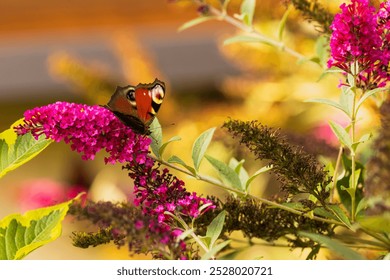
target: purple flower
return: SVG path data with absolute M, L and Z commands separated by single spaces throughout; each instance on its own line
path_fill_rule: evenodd
M 58 142 L 63 141 L 70 144 L 72 150 L 82 154 L 83 159 L 93 159 L 98 151 L 104 149 L 108 152 L 109 156 L 105 158 L 106 163 L 125 162 L 135 162 L 143 164 L 147 161 L 146 156 L 151 140 L 136 134 L 128 127 L 118 120 L 112 112 L 100 106 L 90 106 L 82 104 L 69 103 L 65 102 L 58 102 L 29 110 L 24 113 L 24 123 L 15 128 L 19 135 L 31 132 L 36 139 L 43 134 L 48 138 Z
M 330 52 L 331 56 L 328 62 L 328 67 L 336 66 L 341 69 L 346 73 L 353 74 L 351 69 L 356 66 L 358 70 L 357 79 L 357 86 L 361 88 L 368 89 L 385 86 L 389 79 L 388 68 L 390 57 L 388 35 L 388 3 L 382 3 L 380 10 L 377 13 L 374 7 L 370 5 L 368 0 L 352 0 L 350 5 L 341 4 L 341 13 L 336 15 L 331 26 L 333 32 L 330 41 Z
M 155 222 L 148 224 L 148 230 L 151 235 L 159 234 L 161 238 L 158 242 L 165 244 L 171 243 L 176 245 L 177 231 L 175 222 L 167 212 L 187 218 L 195 218 L 200 215 L 199 208 L 206 204 L 210 204 L 204 211 L 215 208 L 209 199 L 199 197 L 196 193 L 189 193 L 184 187 L 184 182 L 170 174 L 168 169 L 159 170 L 159 165 L 156 166 L 155 161 L 147 156 L 151 140 L 135 133 L 121 122 L 112 112 L 100 106 L 92 106 L 63 102 L 56 103 L 26 111 L 24 115 L 24 124 L 14 127 L 18 134 L 22 135 L 31 132 L 36 139 L 41 135 L 58 142 L 63 141 L 71 146 L 72 150 L 82 154 L 83 159 L 93 159 L 98 151 L 104 149 L 110 155 L 104 159 L 106 163 L 127 162 L 126 168 L 130 171 L 129 175 L 134 181 L 134 205 L 141 208 L 143 214 L 155 219 Z M 145 227 L 143 221 L 135 221 L 134 227 L 139 230 Z M 187 247 L 184 241 L 179 241 L 179 248 L 185 251 Z M 121 234 L 119 229 L 115 229 L 118 236 Z

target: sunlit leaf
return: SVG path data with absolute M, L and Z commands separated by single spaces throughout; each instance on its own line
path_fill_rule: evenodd
M 195 169 L 197 171 L 199 170 L 200 164 L 208 147 L 210 143 L 216 128 L 215 127 L 207 130 L 200 135 L 195 141 L 192 148 L 192 157 Z
M 245 186 L 249 178 L 249 176 L 246 170 L 243 165 L 245 161 L 245 160 L 238 161 L 234 158 L 231 158 L 229 162 L 229 167 L 232 168 L 239 177 L 242 186 Z
M 290 7 L 285 11 L 281 20 L 279 23 L 278 32 L 278 39 L 281 40 L 282 40 L 284 31 L 285 29 L 286 23 L 289 15 L 292 10 L 292 6 L 288 6 Z
M 362 216 L 357 219 L 358 223 L 364 228 L 378 233 L 385 233 L 390 234 L 390 213 L 386 212 L 385 213 L 381 215 L 369 216 Z
M 343 110 L 349 117 L 352 116 L 352 110 L 354 99 L 354 93 L 351 89 L 351 88 L 346 86 L 342 86 L 342 92 L 340 96 L 340 104 L 343 109 Z
M 388 88 L 376 88 L 371 90 L 370 90 L 364 93 L 359 100 L 356 105 L 356 109 L 357 111 L 364 102 L 366 100 L 373 95 L 374 95 L 379 92 L 388 90 Z
M 20 166 L 26 163 L 36 156 L 46 148 L 53 141 L 46 139 L 44 135 L 42 135 L 36 141 L 30 133 L 28 133 L 22 136 L 17 136 L 15 141 L 9 138 L 11 134 L 9 132 L 2 134 L 2 137 L 7 137 L 4 139 L 0 139 L 0 178 L 10 171 L 15 169 Z
M 184 240 L 194 232 L 194 229 L 190 228 L 192 229 L 189 229 L 181 233 L 177 238 L 179 240 Z
M 272 46 L 276 46 L 271 41 L 266 39 L 267 38 L 261 38 L 257 36 L 245 35 L 240 35 L 232 37 L 231 37 L 227 39 L 222 43 L 225 45 L 227 45 L 235 43 L 263 43 Z
M 212 221 L 207 228 L 206 236 L 210 238 L 209 248 L 212 248 L 219 237 L 221 233 L 223 228 L 226 215 L 226 213 L 227 212 L 223 211 L 217 215 Z
M 321 235 L 312 233 L 304 232 L 299 232 L 299 235 L 307 237 L 314 241 L 315 241 L 325 246 L 329 249 L 336 253 L 341 257 L 344 259 L 351 260 L 362 260 L 366 259 L 364 257 L 340 242 L 336 240 L 334 240 L 326 236 Z
M 208 155 L 205 155 L 205 157 L 218 172 L 218 174 L 220 177 L 223 183 L 235 189 L 239 190 L 243 190 L 242 187 L 240 179 L 238 175 L 234 170 L 224 163 Z
M 201 260 L 208 260 L 215 256 L 216 254 L 229 244 L 232 240 L 229 239 L 215 246 L 205 254 L 202 256 Z
M 56 239 L 60 236 L 62 228 L 61 223 L 67 213 L 70 204 L 73 200 L 53 206 L 37 209 L 29 211 L 22 215 L 20 214 L 13 214 L 6 217 L 0 221 L 0 259 L 7 260 L 12 260 L 21 259 L 36 249 Z
M 159 149 L 159 154 L 161 159 L 162 157 L 164 152 L 167 146 L 171 143 L 176 141 L 180 141 L 181 139 L 182 138 L 178 136 L 174 136 L 167 141 L 168 142 L 163 143 Z
M 163 137 L 162 134 L 162 129 L 160 124 L 157 118 L 155 118 L 151 124 L 149 128 L 150 132 L 151 132 L 150 136 L 149 136 L 152 141 L 150 146 L 153 153 L 157 158 L 161 158 L 160 149 L 162 142 Z
M 338 103 L 334 101 L 328 99 L 318 98 L 315 98 L 311 99 L 305 100 L 305 102 L 316 103 L 327 105 L 338 109 L 342 111 L 348 115 L 348 111 L 344 111 L 346 110 Z
M 249 26 L 251 26 L 253 22 L 254 12 L 255 12 L 256 0 L 243 0 L 241 4 L 240 9 L 241 14 L 243 23 L 244 23 Z
M 256 171 L 255 173 L 250 176 L 246 183 L 245 188 L 247 191 L 251 183 L 255 178 L 261 174 L 262 174 L 272 169 L 274 167 L 271 165 L 267 166 L 265 166 Z
M 315 44 L 315 50 L 319 60 L 319 64 L 322 66 L 326 65 L 329 55 L 329 38 L 326 36 L 319 36 Z M 327 71 L 327 73 L 332 73 L 331 71 Z
M 174 155 L 172 156 L 167 160 L 169 163 L 173 163 L 182 165 L 184 167 L 189 171 L 190 171 L 195 177 L 197 173 L 196 172 L 194 168 L 188 165 L 181 159 L 177 156 Z
M 217 17 L 213 16 L 203 16 L 196 18 L 185 23 L 178 28 L 179 33 L 180 32 L 187 29 L 195 26 L 208 21 L 217 19 Z
M 340 142 L 345 146 L 352 150 L 352 142 L 350 136 L 342 126 L 332 121 L 329 121 L 329 122 L 331 129 Z

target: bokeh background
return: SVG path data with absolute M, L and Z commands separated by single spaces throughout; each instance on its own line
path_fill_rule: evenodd
M 250 173 L 264 165 L 238 148 L 238 144 L 219 128 L 228 117 L 246 120 L 257 120 L 268 125 L 281 128 L 289 133 L 303 135 L 308 139 L 323 139 L 331 146 L 334 142 L 326 121 L 332 119 L 343 123 L 343 117 L 332 109 L 302 102 L 306 99 L 318 97 L 334 98 L 338 96 L 338 78 L 329 76 L 319 81 L 323 68 L 313 63 L 300 61 L 271 47 L 259 44 L 242 44 L 222 45 L 225 39 L 238 34 L 239 30 L 224 22 L 212 21 L 178 33 L 178 28 L 185 22 L 198 16 L 196 7 L 189 1 L 85 0 L 52 1 L 0 0 L 0 131 L 7 129 L 12 123 L 21 118 L 25 110 L 57 101 L 65 101 L 92 104 L 105 104 L 117 85 L 144 83 L 152 82 L 156 76 L 167 83 L 167 94 L 158 116 L 166 140 L 175 135 L 181 136 L 183 140 L 168 147 L 167 155 L 177 155 L 189 162 L 192 143 L 201 132 L 213 126 L 218 127 L 214 141 L 207 152 L 225 162 L 232 156 L 247 159 L 245 166 Z M 131 194 L 132 183 L 119 166 L 105 166 L 103 160 L 104 154 L 99 155 L 94 161 L 84 162 L 63 143 L 51 145 L 38 157 L 2 178 L 0 186 L 0 217 L 62 199 L 71 193 L 86 189 L 90 198 L 96 200 L 124 200 Z M 69 237 L 74 230 L 89 229 L 69 218 L 65 222 L 62 238 L 35 251 L 27 259 L 128 259 L 129 255 L 126 249 L 118 250 L 112 245 L 84 250 L 72 247 Z M 290 15 L 284 37 L 285 44 L 309 58 L 315 56 L 315 42 L 319 35 L 315 25 L 307 22 L 294 10 Z M 255 24 L 261 32 L 275 38 L 279 22 L 286 9 L 284 1 L 257 1 Z M 292 259 L 306 257 L 301 251 L 256 246 L 251 250 L 247 251 L 238 258 Z M 269 196 L 279 190 L 273 177 L 261 176 L 253 183 L 252 190 L 255 194 Z M 205 195 L 213 194 L 223 197 L 224 193 L 214 187 L 177 174 L 185 180 L 189 189 Z M 360 121 L 363 128 L 377 122 L 377 117 L 368 110 Z M 333 12 L 337 12 L 340 1 L 320 1 Z M 230 5 L 231 14 L 238 12 L 240 1 L 234 0 Z M 213 175 L 213 169 L 204 161 L 202 172 Z

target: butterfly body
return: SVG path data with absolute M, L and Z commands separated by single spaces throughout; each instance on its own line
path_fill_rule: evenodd
M 165 95 L 165 84 L 157 79 L 152 84 L 138 84 L 137 86 L 133 86 L 117 87 L 109 102 L 105 107 L 112 111 L 123 123 L 131 128 L 135 132 L 139 134 L 146 135 L 150 135 L 149 127 L 158 111 L 161 105 Z

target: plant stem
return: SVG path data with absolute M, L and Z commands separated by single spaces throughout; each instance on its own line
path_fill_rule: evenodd
M 351 173 L 352 171 L 351 178 L 351 184 L 350 188 L 352 188 L 351 199 L 351 221 L 353 222 L 355 221 L 356 209 L 356 185 L 357 187 L 355 175 L 356 163 L 356 159 L 355 150 L 352 146 L 351 148 Z M 358 74 L 354 73 L 354 80 L 353 91 L 352 89 L 353 94 L 351 120 L 351 139 L 352 145 L 355 143 L 356 115 L 357 115 L 356 108 L 357 90 L 356 86 L 357 80 L 357 75 Z M 353 69 L 357 69 L 357 65 L 355 65 Z M 356 60 L 354 64 L 357 64 Z
M 337 181 L 337 177 L 340 166 L 342 154 L 343 154 L 343 146 L 340 146 L 338 156 L 336 162 L 336 163 L 332 180 L 333 184 L 332 185 L 332 189 L 330 193 L 330 203 L 332 203 L 334 199 L 334 194 L 336 190 Z
M 335 220 L 323 218 L 316 216 L 311 215 L 310 213 L 306 213 L 278 203 L 273 201 L 268 200 L 263 198 L 254 196 L 243 191 L 237 190 L 223 184 L 219 181 L 213 178 L 198 174 L 196 176 L 186 169 L 182 168 L 178 166 L 157 158 L 149 154 L 149 157 L 158 162 L 180 172 L 188 175 L 199 180 L 212 184 L 225 190 L 231 192 L 233 192 L 241 196 L 248 197 L 270 206 L 272 206 L 289 212 L 294 214 L 299 215 L 318 221 L 345 227 L 343 223 Z
M 281 51 L 283 51 L 289 54 L 298 59 L 305 59 L 306 57 L 298 52 L 290 48 L 285 46 L 283 42 L 272 39 L 264 35 L 253 28 L 253 26 L 249 26 L 245 24 L 241 21 L 229 15 L 225 12 L 218 9 L 210 5 L 209 4 L 208 10 L 211 15 L 216 17 L 218 20 L 227 22 L 228 23 L 249 34 L 260 41 L 275 47 Z M 200 6 L 205 4 L 202 2 L 204 1 L 194 0 L 194 3 Z

